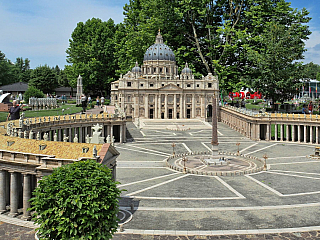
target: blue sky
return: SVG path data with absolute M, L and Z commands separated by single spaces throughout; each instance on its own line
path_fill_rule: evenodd
M 17 57 L 29 58 L 31 62 L 31 68 L 46 64 L 50 66 L 59 65 L 60 68 L 64 68 L 66 56 L 65 51 L 68 47 L 71 34 L 78 22 L 84 22 L 93 17 L 105 20 L 112 18 L 117 24 L 123 20 L 123 7 L 129 0 L 47 0 L 0 0 L 0 50 L 5 54 L 7 58 L 14 62 Z M 309 24 L 312 33 L 305 45 L 308 50 L 305 54 L 305 58 L 304 62 L 312 62 L 320 64 L 320 14 L 318 10 L 320 9 L 320 0 L 291 0 L 292 7 L 300 9 L 304 7 L 309 11 L 312 18 Z

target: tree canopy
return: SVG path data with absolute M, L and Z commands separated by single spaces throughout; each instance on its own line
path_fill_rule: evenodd
M 83 77 L 83 86 L 85 92 L 93 92 L 102 94 L 106 91 L 110 89 L 110 83 L 116 79 L 117 60 L 114 57 L 115 46 L 114 37 L 116 31 L 116 27 L 113 20 L 111 19 L 104 23 L 101 19 L 92 18 L 83 23 L 84 22 L 79 22 L 73 32 L 69 41 L 69 47 L 66 51 L 67 55 L 67 62 L 71 64 L 65 67 L 65 72 L 71 86 L 76 88 L 76 81 L 79 74 Z

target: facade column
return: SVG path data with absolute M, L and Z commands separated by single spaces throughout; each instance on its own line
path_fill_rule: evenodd
M 307 127 L 308 126 L 304 125 L 304 143 L 308 142 L 307 141 Z
M 275 141 L 279 140 L 278 139 L 278 128 L 276 123 L 275 125 Z
M 111 124 L 107 125 L 107 136 L 110 135 L 111 137 L 111 125 L 109 125 Z
M 309 142 L 312 143 L 313 143 L 313 126 L 310 126 L 310 133 Z
M 31 197 L 31 175 L 29 174 L 23 174 L 23 214 L 22 219 L 24 220 L 28 220 L 31 218 L 30 213 L 31 212 L 26 209 L 30 208 L 30 203 L 29 201 Z
M 200 96 L 201 110 L 201 118 L 205 118 L 206 116 L 206 107 L 205 103 L 204 94 L 201 94 Z
M 283 141 L 284 137 L 284 133 L 283 135 L 284 131 L 284 127 L 282 123 L 280 126 L 280 141 Z
M 177 95 L 175 93 L 174 95 L 174 104 L 173 115 L 173 119 L 176 119 L 177 117 L 177 98 L 176 100 Z
M 289 126 L 287 123 L 286 128 L 286 141 L 289 141 L 290 139 L 290 135 Z
M 6 171 L 4 170 L 0 170 L 0 214 L 6 211 Z
M 183 101 L 183 115 L 185 119 L 186 117 L 186 111 L 187 113 L 186 108 L 186 100 L 187 96 L 188 95 L 184 94 Z
M 154 102 L 155 102 L 153 118 L 157 119 L 158 117 L 158 94 L 155 94 Z
M 195 108 L 196 104 L 195 101 L 195 94 L 192 94 L 192 113 L 191 118 L 195 118 Z
M 319 130 L 318 126 L 314 127 L 316 128 L 316 139 L 315 143 L 318 144 L 319 144 Z
M 18 206 L 19 198 L 18 181 L 18 173 L 16 172 L 10 172 L 10 211 L 9 215 L 10 217 L 14 217 L 18 215 Z
M 180 97 L 180 114 L 179 115 L 180 119 L 183 119 L 184 118 L 183 113 L 183 95 L 181 92 Z
M 168 117 L 168 111 L 167 106 L 168 108 L 167 104 L 168 98 L 168 94 L 165 94 L 165 108 L 164 119 L 167 119 Z
M 139 101 L 139 95 L 137 94 L 135 94 L 133 95 L 134 99 L 134 111 L 133 116 L 134 114 L 134 118 L 138 118 L 139 116 L 139 103 L 138 105 Z
M 149 118 L 148 111 L 149 113 L 149 106 L 148 101 L 149 95 L 147 94 L 145 94 L 145 118 Z
M 163 95 L 159 94 L 158 99 L 158 119 L 161 119 L 162 105 L 162 101 L 161 103 L 162 99 L 161 101 L 162 97 L 162 96 Z

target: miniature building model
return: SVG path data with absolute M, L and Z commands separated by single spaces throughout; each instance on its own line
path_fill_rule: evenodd
M 178 75 L 178 68 L 176 65 L 175 56 L 172 50 L 164 42 L 159 30 L 155 43 L 146 50 L 144 57 L 143 64 L 140 69 L 137 62 L 135 67 L 117 81 L 113 82 L 111 88 L 111 104 L 119 106 L 125 112 L 128 117 L 137 118 L 160 119 L 174 119 L 197 118 L 203 119 L 211 115 L 213 98 L 218 96 L 218 79 L 210 73 L 201 79 L 194 79 L 192 72 L 187 63 L 186 64 L 180 75 Z

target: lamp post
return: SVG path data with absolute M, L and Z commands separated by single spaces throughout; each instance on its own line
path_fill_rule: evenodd
M 172 146 L 173 150 L 173 155 L 175 155 L 175 153 L 174 149 L 176 145 L 174 142 L 173 142 L 171 146 Z
M 240 154 L 239 149 L 240 143 L 239 142 L 235 144 L 238 146 L 237 154 L 239 155 Z
M 267 169 L 267 159 L 268 157 L 265 153 L 263 157 L 265 159 L 264 168 L 265 172 Z
M 188 160 L 187 157 L 183 157 L 182 160 L 184 163 L 184 173 L 186 173 L 186 166 L 185 165 Z

